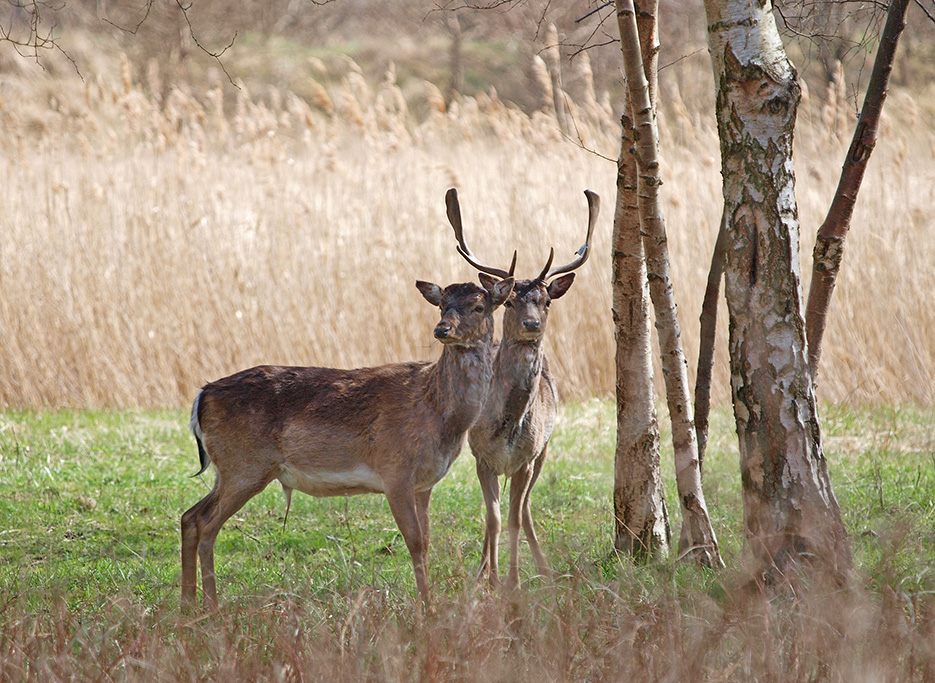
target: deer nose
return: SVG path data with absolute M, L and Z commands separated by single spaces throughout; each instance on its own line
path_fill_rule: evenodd
M 448 337 L 451 331 L 451 324 L 446 321 L 441 321 L 436 327 L 434 331 L 434 336 L 438 339 L 443 339 Z
M 539 330 L 541 325 L 541 321 L 534 319 L 527 319 L 523 321 L 523 326 L 527 331 L 534 332 Z

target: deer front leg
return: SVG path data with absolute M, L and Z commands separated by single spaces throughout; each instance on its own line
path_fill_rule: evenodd
M 420 505 L 417 494 L 408 486 L 401 486 L 397 488 L 387 490 L 386 495 L 392 514 L 405 541 L 411 556 L 417 589 L 422 601 L 427 607 L 430 603 L 426 568 L 426 553 L 428 542 L 428 528 L 423 529 L 419 518 L 424 515 L 427 521 L 428 494 L 421 494 L 424 505 L 424 512 L 420 513 Z
M 428 513 L 429 504 L 432 491 L 431 489 L 417 493 L 416 497 L 417 513 L 421 532 L 424 551 L 427 555 L 430 543 L 430 525 Z
M 499 586 L 498 565 L 498 549 L 501 526 L 500 499 L 500 485 L 498 475 L 478 460 L 476 464 L 476 468 L 485 503 L 485 533 L 481 563 L 478 573 L 478 580 L 486 574 L 491 587 Z

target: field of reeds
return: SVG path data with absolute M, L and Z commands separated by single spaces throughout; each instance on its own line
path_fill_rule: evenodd
M 169 76 L 154 61 L 139 64 L 88 50 L 79 77 L 67 62 L 45 70 L 20 58 L 3 62 L 0 91 L 0 406 L 175 406 L 187 404 L 201 384 L 258 362 L 356 366 L 437 355 L 430 333 L 435 315 L 412 286 L 417 278 L 444 284 L 475 278 L 457 254 L 444 212 L 444 191 L 458 186 L 470 245 L 482 259 L 505 265 L 515 247 L 521 278 L 539 272 L 551 245 L 566 262 L 583 241 L 587 217 L 583 189 L 593 189 L 604 199 L 591 259 L 553 316 L 547 344 L 563 397 L 609 396 L 613 389 L 613 331 L 610 307 L 610 250 L 620 103 L 594 90 L 586 53 L 574 62 L 574 85 L 564 99 L 569 122 L 562 131 L 550 106 L 548 73 L 540 74 L 542 107 L 529 113 L 497 98 L 496 91 L 446 102 L 439 88 L 425 81 L 399 83 L 390 63 L 382 82 L 369 82 L 354 61 L 307 58 L 294 65 L 289 87 L 233 84 L 219 71 L 191 83 Z M 935 276 L 935 128 L 935 86 L 891 93 L 882 131 L 861 192 L 825 338 L 820 395 L 831 402 L 930 404 L 935 398 L 935 313 L 929 304 Z M 693 367 L 701 297 L 720 212 L 719 152 L 712 114 L 694 95 L 710 78 L 703 59 L 682 67 L 696 72 L 661 78 L 661 132 L 664 209 L 685 346 Z M 811 244 L 832 196 L 853 123 L 854 104 L 835 88 L 806 95 L 800 110 L 796 152 L 804 285 L 810 276 Z M 722 324 L 714 398 L 727 398 L 726 324 Z

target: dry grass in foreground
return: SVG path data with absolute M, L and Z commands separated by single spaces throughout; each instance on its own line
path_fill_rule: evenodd
M 260 362 L 355 366 L 436 355 L 430 336 L 433 315 L 412 287 L 416 278 L 446 283 L 475 277 L 457 255 L 444 215 L 444 191 L 458 186 L 472 246 L 486 261 L 507 263 L 512 248 L 519 249 L 519 276 L 538 272 L 551 246 L 565 259 L 581 244 L 587 217 L 583 189 L 594 189 L 605 199 L 591 260 L 554 314 L 547 343 L 564 398 L 611 394 L 614 383 L 609 254 L 618 129 L 612 107 L 586 90 L 570 105 L 586 149 L 562 137 L 548 112 L 527 115 L 491 96 L 462 99 L 447 109 L 436 87 L 426 82 L 418 103 L 409 104 L 390 73 L 374 87 L 349 62 L 345 73 L 329 75 L 331 89 L 312 81 L 309 100 L 276 89 L 256 94 L 226 86 L 164 88 L 155 66 L 140 80 L 125 62 L 121 77 L 89 74 L 84 81 L 11 74 L 0 79 L 0 186 L 0 406 L 153 406 L 186 404 L 202 383 Z M 819 394 L 828 401 L 931 403 L 935 398 L 935 311 L 930 302 L 935 273 L 935 130 L 935 89 L 894 95 L 859 201 L 826 336 Z M 665 210 L 686 351 L 696 355 L 697 317 L 720 207 L 717 139 L 710 115 L 692 112 L 669 87 L 662 129 Z M 807 97 L 801 111 L 796 153 L 806 279 L 813 239 L 834 189 L 851 128 L 841 96 Z M 715 397 L 727 396 L 726 323 L 722 329 Z
M 77 615 L 60 602 L 40 614 L 26 614 L 10 603 L 18 618 L 4 620 L 0 634 L 0 681 L 122 680 L 143 681 L 370 681 L 399 680 L 442 681 L 580 681 L 584 680 L 781 681 L 929 681 L 935 676 L 935 602 L 907 605 L 891 591 L 879 602 L 857 590 L 816 590 L 806 599 L 749 597 L 716 601 L 702 592 L 693 592 L 679 600 L 669 595 L 639 605 L 615 595 L 611 586 L 589 586 L 570 576 L 568 590 L 525 593 L 509 603 L 484 594 L 467 594 L 439 604 L 435 613 L 422 619 L 412 614 L 411 606 L 393 608 L 384 594 L 366 588 L 347 598 L 339 614 L 332 614 L 315 603 L 277 597 L 262 604 L 244 604 L 220 614 L 185 618 L 170 610 L 147 608 L 121 598 L 108 600 L 95 615 Z

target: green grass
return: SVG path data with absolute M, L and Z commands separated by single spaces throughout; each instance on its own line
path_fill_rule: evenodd
M 295 678 L 295 672 L 352 679 L 413 678 L 415 671 L 471 680 L 481 670 L 493 680 L 599 678 L 601 673 L 629 671 L 638 678 L 675 672 L 727 680 L 757 679 L 777 666 L 801 675 L 842 676 L 844 655 L 814 639 L 846 634 L 840 641 L 864 643 L 865 652 L 851 664 L 859 672 L 868 658 L 896 674 L 922 675 L 935 655 L 935 576 L 935 412 L 931 409 L 826 407 L 823 414 L 825 449 L 836 491 L 853 544 L 859 579 L 845 601 L 836 590 L 741 604 L 742 522 L 736 442 L 728 410 L 714 413 L 705 471 L 706 496 L 728 568 L 716 572 L 666 561 L 639 567 L 611 553 L 615 415 L 611 403 L 596 400 L 563 406 L 545 470 L 532 496 L 542 544 L 559 576 L 553 583 L 534 578 L 531 559 L 522 545 L 523 591 L 511 602 L 474 585 L 484 518 L 470 454 L 464 454 L 432 495 L 429 574 L 438 606 L 428 630 L 414 609 L 414 583 L 408 554 L 382 496 L 324 499 L 296 495 L 284 526 L 285 502 L 277 486 L 270 486 L 224 526 L 215 549 L 223 612 L 219 617 L 179 613 L 179 515 L 208 491 L 212 477 L 190 478 L 198 462 L 185 411 L 0 412 L 0 598 L 0 680 L 67 678 L 77 670 L 81 677 L 157 680 L 221 678 L 232 655 L 237 678 Z M 679 525 L 668 435 L 664 433 L 664 470 L 674 538 Z M 775 654 L 762 644 L 763 635 L 776 639 Z M 752 612 L 766 609 L 765 627 Z M 895 650 L 885 638 L 900 638 Z

